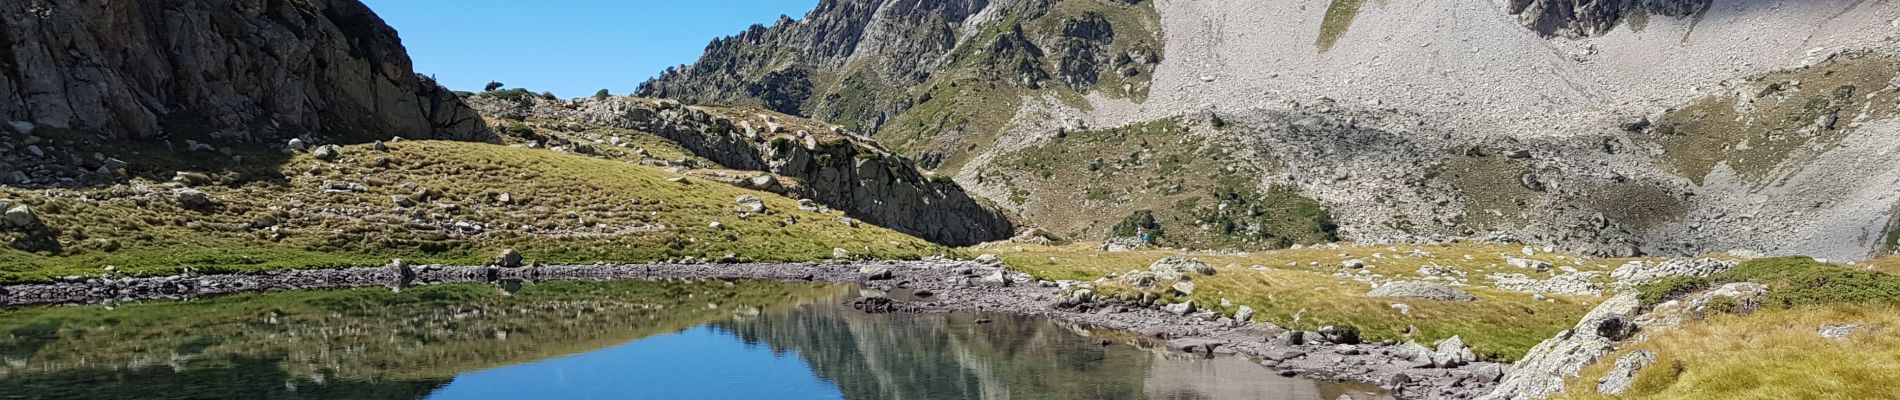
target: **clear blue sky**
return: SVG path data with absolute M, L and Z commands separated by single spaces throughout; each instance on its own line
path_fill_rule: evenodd
M 398 30 L 420 74 L 432 75 L 450 89 L 478 91 L 491 80 L 536 91 L 551 91 L 562 97 L 582 97 L 606 87 L 616 94 L 630 94 L 640 83 L 670 66 L 694 62 L 713 38 L 736 34 L 752 24 L 772 24 L 781 14 L 801 19 L 819 0 L 466 0 L 444 1 L 412 0 L 365 0 L 384 20 Z

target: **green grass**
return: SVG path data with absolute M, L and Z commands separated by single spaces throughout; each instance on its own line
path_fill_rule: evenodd
M 1332 0 L 1322 20 L 1316 45 L 1321 53 L 1330 51 L 1345 34 L 1357 16 L 1365 0 Z
M 667 181 L 677 175 L 658 168 L 544 150 L 459 142 L 405 141 L 391 144 L 392 152 L 377 152 L 364 145 L 345 146 L 341 160 L 325 163 L 300 154 L 279 165 L 238 172 L 209 171 L 218 183 L 199 187 L 220 203 L 211 210 L 186 210 L 172 198 L 170 184 L 135 179 L 133 185 L 71 190 L 0 189 L 0 196 L 33 206 L 50 229 L 42 232 L 0 231 L 0 241 L 56 242 L 55 248 L 29 252 L 16 247 L 0 250 L 0 282 L 28 282 L 72 275 L 97 276 L 114 266 L 115 275 L 142 276 L 176 274 L 187 268 L 200 272 L 244 272 L 274 269 L 376 266 L 398 257 L 417 263 L 480 264 L 507 247 L 519 250 L 531 261 L 550 263 L 633 262 L 732 255 L 762 261 L 803 261 L 827 258 L 835 246 L 866 257 L 913 258 L 945 253 L 948 249 L 877 226 L 848 227 L 838 221 L 842 214 L 802 212 L 786 197 L 693 179 L 684 184 Z M 773 213 L 741 219 L 733 200 L 742 194 L 762 197 Z M 362 192 L 325 192 L 324 182 L 351 182 L 368 187 Z M 457 222 L 482 226 L 480 231 L 455 229 Z M 415 203 L 399 207 L 396 197 Z M 717 220 L 724 229 L 708 227 Z
M 1256 320 L 1298 329 L 1316 329 L 1327 324 L 1357 327 L 1368 340 L 1406 340 L 1409 328 L 1417 327 L 1411 338 L 1424 343 L 1459 335 L 1486 359 L 1516 360 L 1539 342 L 1571 326 L 1601 298 L 1586 296 L 1550 296 L 1551 302 L 1533 302 L 1531 294 L 1496 290 L 1484 276 L 1491 273 L 1526 273 L 1507 264 L 1499 254 L 1516 252 L 1516 248 L 1498 245 L 1463 244 L 1439 246 L 1367 246 L 1317 247 L 1248 253 L 1155 250 L 1111 253 L 1095 251 L 1092 243 L 1061 246 L 1007 245 L 972 248 L 971 252 L 994 252 L 1012 268 L 1046 279 L 1092 281 L 1107 274 L 1147 269 L 1154 261 L 1170 256 L 1187 256 L 1203 260 L 1219 270 L 1214 276 L 1195 277 L 1196 293 L 1191 297 L 1198 305 L 1217 306 L 1224 298 L 1236 306 L 1215 311 L 1229 315 L 1242 304 L 1256 309 Z M 1344 257 L 1365 260 L 1373 272 L 1391 279 L 1421 279 L 1417 269 L 1430 265 L 1464 271 L 1471 277 L 1467 290 L 1482 300 L 1470 303 L 1365 298 L 1370 285 L 1334 275 Z M 1588 271 L 1606 271 L 1627 260 L 1585 260 L 1557 254 L 1540 254 L 1531 258 Z M 1137 289 L 1116 282 L 1095 286 L 1098 294 L 1136 293 Z M 1391 307 L 1393 303 L 1406 303 L 1411 309 L 1409 316 Z M 1419 256 L 1409 255 L 1414 249 L 1425 253 Z
M 1757 282 L 1771 287 L 1767 305 L 1789 308 L 1805 306 L 1837 304 L 1859 304 L 1900 306 L 1900 276 L 1874 271 L 1861 270 L 1819 262 L 1807 257 L 1780 257 L 1749 260 L 1732 269 L 1706 278 L 1684 277 L 1671 278 L 1639 287 L 1639 291 L 1646 305 L 1653 305 L 1674 297 L 1730 282 Z
M 1900 399 L 1900 383 L 1890 378 L 1900 373 L 1900 336 L 1893 333 L 1900 328 L 1900 310 L 1888 305 L 1832 304 L 1769 309 L 1748 316 L 1717 314 L 1702 322 L 1689 324 L 1676 329 L 1651 333 L 1649 339 L 1604 358 L 1568 382 L 1569 391 L 1553 398 L 1577 400 L 1607 400 L 1611 397 L 1595 394 L 1596 380 L 1608 371 L 1616 358 L 1631 351 L 1646 350 L 1658 355 L 1655 363 L 1638 374 L 1634 386 L 1619 399 L 1712 400 L 1853 399 Z M 1840 340 L 1823 338 L 1816 333 L 1820 327 L 1846 323 L 1861 324 L 1863 330 Z

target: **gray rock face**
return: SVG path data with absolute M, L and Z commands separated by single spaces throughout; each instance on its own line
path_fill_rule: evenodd
M 1634 291 L 1626 291 L 1610 298 L 1587 314 L 1576 326 L 1538 344 L 1507 372 L 1493 392 L 1479 399 L 1486 400 L 1521 400 L 1540 399 L 1565 390 L 1564 378 L 1576 376 L 1580 370 L 1613 351 L 1616 343 L 1634 333 L 1636 326 L 1632 323 L 1642 303 Z
M 1380 298 L 1411 298 L 1444 301 L 1478 301 L 1476 297 L 1462 290 L 1444 284 L 1416 281 L 1393 281 L 1380 286 L 1367 293 L 1365 297 Z
M 1580 37 L 1601 35 L 1608 32 L 1631 15 L 1643 14 L 1673 17 L 1690 17 L 1705 11 L 1713 4 L 1712 0 L 1511 0 L 1507 9 L 1510 13 L 1518 15 L 1524 25 L 1546 36 Z
M 1637 373 L 1655 361 L 1655 354 L 1645 350 L 1638 350 L 1625 355 L 1619 358 L 1612 369 L 1599 379 L 1597 389 L 1598 393 L 1611 396 L 1618 396 L 1627 391 L 1634 382 Z
M 156 138 L 172 122 L 189 120 L 192 127 L 220 137 L 277 142 L 308 132 L 402 134 L 406 136 L 457 139 L 487 139 L 489 134 L 475 113 L 453 93 L 414 71 L 396 32 L 358 0 L 272 1 L 209 0 L 184 2 L 111 1 L 14 1 L 0 2 L 0 52 L 0 119 L 106 134 L 118 138 Z

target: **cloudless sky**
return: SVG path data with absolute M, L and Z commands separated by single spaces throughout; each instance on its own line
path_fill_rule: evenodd
M 694 62 L 712 39 L 738 33 L 753 24 L 772 24 L 781 14 L 801 19 L 819 0 L 512 0 L 365 0 L 401 37 L 419 73 L 435 76 L 440 83 L 454 90 L 478 91 L 491 80 L 537 92 L 549 90 L 562 97 L 583 97 L 605 87 L 617 95 L 631 94 L 640 83 L 668 67 Z

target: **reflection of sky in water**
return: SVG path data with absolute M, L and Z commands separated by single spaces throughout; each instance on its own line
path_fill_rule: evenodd
M 748 346 L 735 337 L 701 326 L 678 333 L 651 337 L 582 354 L 460 374 L 428 398 L 434 399 L 839 399 L 843 397 L 837 386 L 818 377 L 807 363 L 794 353 L 775 354 L 765 346 Z

